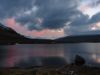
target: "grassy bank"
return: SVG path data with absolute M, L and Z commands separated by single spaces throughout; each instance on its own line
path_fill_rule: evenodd
M 40 67 L 36 68 L 37 67 L 33 68 L 22 69 L 20 68 L 6 68 L 0 69 L 0 75 L 100 75 L 100 68 L 91 67 L 83 66 L 70 65 L 66 65 L 66 66 L 59 68 L 54 68 L 42 67 L 38 68 Z

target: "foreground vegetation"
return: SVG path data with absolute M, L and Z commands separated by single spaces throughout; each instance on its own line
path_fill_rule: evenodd
M 0 75 L 100 75 L 100 69 L 98 68 L 83 66 L 69 65 L 66 65 L 66 66 L 59 68 L 55 68 L 41 67 L 35 68 L 37 67 L 33 68 L 29 68 L 25 69 L 19 68 L 10 68 L 0 69 Z

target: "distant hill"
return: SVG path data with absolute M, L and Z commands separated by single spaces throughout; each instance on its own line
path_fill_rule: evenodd
M 8 44 L 8 45 L 11 44 L 9 45 L 14 44 L 50 44 L 65 43 L 73 43 L 88 42 L 100 42 L 100 34 L 99 33 L 100 31 L 94 31 L 86 32 L 87 34 L 82 35 L 78 35 L 68 36 L 60 38 L 54 40 L 46 39 L 31 39 L 19 34 L 15 31 L 12 29 L 5 26 L 1 24 L 0 25 L 0 45 L 5 44 L 3 45 Z
M 26 44 L 39 43 L 48 43 L 50 41 L 52 40 L 40 39 L 30 39 L 17 33 L 17 32 L 12 29 L 5 26 L 1 24 L 0 25 L 0 44 L 16 44 L 17 43 L 22 44 Z
M 75 43 L 88 42 L 100 42 L 100 35 L 96 34 L 93 35 L 93 34 L 89 35 L 81 35 L 73 36 L 69 36 L 61 38 L 55 40 L 56 43 Z
M 1 24 L 0 25 L 0 44 L 13 44 L 20 41 L 22 39 L 27 39 L 25 37 L 19 34 L 15 31 L 12 29 L 5 26 Z

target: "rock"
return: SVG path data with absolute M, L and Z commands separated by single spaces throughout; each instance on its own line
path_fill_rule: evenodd
M 85 59 L 82 57 L 78 55 L 76 55 L 74 63 L 76 65 L 81 66 L 85 64 Z

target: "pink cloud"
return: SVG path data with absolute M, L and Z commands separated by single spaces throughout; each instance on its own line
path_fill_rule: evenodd
M 53 31 L 48 29 L 45 29 L 41 31 L 37 31 L 35 30 L 29 31 L 25 26 L 21 25 L 20 24 L 16 22 L 14 18 L 9 18 L 5 20 L 6 25 L 11 28 L 18 32 L 19 33 L 23 35 L 28 36 L 34 38 L 40 37 L 43 38 L 54 38 L 64 36 L 64 31 L 59 32 L 58 30 Z
M 6 22 L 7 26 L 12 28 L 16 23 L 16 21 L 12 18 L 8 18 L 10 19 L 6 19 Z

